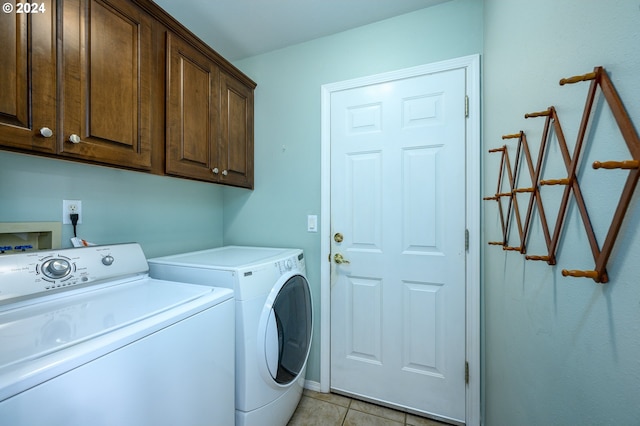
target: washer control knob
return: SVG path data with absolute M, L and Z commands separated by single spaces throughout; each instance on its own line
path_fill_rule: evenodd
M 293 263 L 291 259 L 287 259 L 285 263 L 285 266 L 287 270 L 291 270 L 293 267 Z
M 109 255 L 102 257 L 102 261 L 103 265 L 108 266 L 112 265 L 114 261 L 115 260 L 113 256 Z
M 51 259 L 46 261 L 43 265 L 42 269 L 44 274 L 48 277 L 53 279 L 57 279 L 62 278 L 68 275 L 71 271 L 71 264 L 67 260 L 61 259 Z

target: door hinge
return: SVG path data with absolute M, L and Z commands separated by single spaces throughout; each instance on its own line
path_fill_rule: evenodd
M 469 230 L 467 229 L 465 229 L 465 250 L 468 251 L 469 249 Z
M 469 363 L 467 362 L 465 362 L 465 384 L 469 384 Z
M 469 98 L 466 94 L 465 96 L 465 117 L 468 118 L 469 116 Z

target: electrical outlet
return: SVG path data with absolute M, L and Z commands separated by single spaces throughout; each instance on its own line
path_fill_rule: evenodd
M 71 224 L 70 214 L 78 214 L 78 224 L 82 224 L 82 204 L 81 200 L 63 200 L 63 217 L 62 224 Z

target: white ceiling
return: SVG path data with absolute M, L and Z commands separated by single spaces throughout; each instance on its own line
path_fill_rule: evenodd
M 449 0 L 181 0 L 154 0 L 159 5 L 224 57 L 231 61 L 237 60 L 329 35 L 403 14 L 444 2 Z

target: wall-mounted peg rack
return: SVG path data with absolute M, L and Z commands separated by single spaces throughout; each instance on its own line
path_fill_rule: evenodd
M 514 166 L 512 171 L 506 146 L 489 150 L 490 153 L 502 153 L 498 179 L 498 185 L 495 195 L 483 199 L 497 201 L 503 237 L 502 242 L 490 241 L 489 245 L 500 245 L 504 250 L 519 251 L 526 254 L 526 244 L 529 233 L 534 202 L 538 211 L 547 248 L 547 254 L 525 256 L 526 260 L 545 261 L 551 265 L 556 264 L 556 253 L 571 193 L 573 193 L 589 242 L 595 265 L 593 270 L 562 270 L 563 276 L 592 278 L 596 283 L 605 283 L 609 281 L 606 267 L 622 223 L 640 176 L 640 139 L 613 84 L 602 67 L 595 67 L 593 72 L 581 75 L 560 79 L 560 85 L 571 84 L 587 81 L 591 82 L 588 92 L 574 150 L 573 156 L 570 155 L 557 113 L 553 105 L 544 111 L 524 114 L 525 119 L 541 117 L 546 117 L 537 162 L 534 167 L 524 132 L 502 136 L 502 139 L 518 139 Z M 629 171 L 625 184 L 602 247 L 599 246 L 589 217 L 577 176 L 577 171 L 596 95 L 599 88 L 615 119 L 632 158 L 624 161 L 596 161 L 591 165 L 594 169 L 611 170 L 616 169 Z M 567 173 L 566 177 L 541 180 L 540 175 L 544 157 L 548 148 L 551 125 L 553 127 Z M 553 234 L 550 234 L 541 195 L 540 186 L 563 185 L 564 189 Z M 521 151 L 523 152 L 531 178 L 531 187 L 517 188 Z M 523 227 L 517 203 L 517 194 L 530 194 L 528 206 Z M 516 220 L 520 242 L 518 246 L 509 245 L 510 228 L 512 215 Z M 502 201 L 505 197 L 509 200 L 505 219 Z M 506 190 L 502 188 L 506 172 L 510 188 Z

